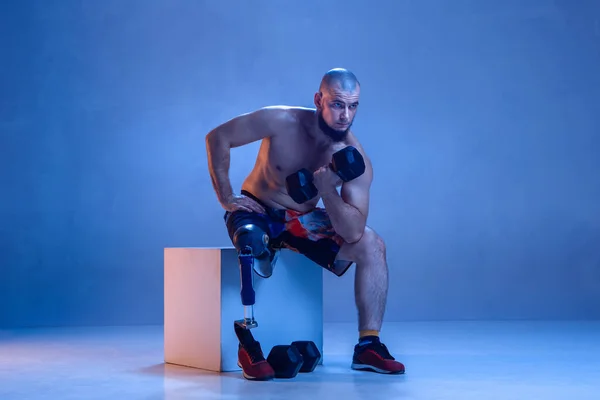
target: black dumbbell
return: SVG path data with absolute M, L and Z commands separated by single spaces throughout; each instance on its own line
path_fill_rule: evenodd
M 288 379 L 293 378 L 299 373 L 312 372 L 318 364 L 321 358 L 321 355 L 315 343 L 311 341 L 296 341 L 289 345 L 277 345 L 272 348 L 267 358 L 267 362 L 271 365 L 275 373 L 275 377 Z
M 352 180 L 362 175 L 365 171 L 365 162 L 360 152 L 352 146 L 347 146 L 347 147 L 334 153 L 332 157 L 332 161 L 330 167 L 341 179 L 342 181 L 347 182 Z
M 302 355 L 296 347 L 291 345 L 276 345 L 271 350 L 267 358 L 267 361 L 274 371 L 276 378 L 284 378 L 289 379 L 295 377 L 300 370 L 303 364 L 303 360 Z
M 313 198 L 317 195 L 318 191 L 316 187 L 313 183 L 313 173 L 304 168 L 290 175 L 286 179 L 286 188 L 290 196 L 296 203 L 301 204 Z
M 304 373 L 313 372 L 316 367 L 321 359 L 321 354 L 316 344 L 312 341 L 295 341 L 291 344 L 298 349 L 303 359 L 303 363 L 301 367 L 299 372 Z
M 333 154 L 329 167 L 339 176 L 342 181 L 347 182 L 352 180 L 362 175 L 365 170 L 365 165 L 363 157 L 357 149 L 352 146 L 348 146 Z M 286 188 L 290 196 L 296 203 L 301 204 L 313 198 L 319 193 L 313 182 L 313 173 L 304 168 L 290 175 L 286 179 Z

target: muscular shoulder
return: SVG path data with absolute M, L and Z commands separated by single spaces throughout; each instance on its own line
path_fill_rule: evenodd
M 311 113 L 310 109 L 300 107 L 280 105 L 273 105 L 264 107 L 256 111 L 258 117 L 272 129 L 278 131 L 289 132 L 302 126 L 308 113 Z
M 266 106 L 260 109 L 259 111 L 269 118 L 276 121 L 287 122 L 298 122 L 310 115 L 314 115 L 314 110 L 307 108 L 295 106 L 274 105 L 272 106 Z
M 237 147 L 267 138 L 272 138 L 282 136 L 288 136 L 297 132 L 299 127 L 298 118 L 296 112 L 293 108 L 284 106 L 268 106 L 253 111 L 238 115 L 213 129 L 206 135 L 207 142 L 212 142 L 225 143 L 232 148 Z

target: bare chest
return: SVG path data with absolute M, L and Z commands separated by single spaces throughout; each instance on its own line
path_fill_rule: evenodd
M 277 137 L 278 140 L 273 140 L 269 149 L 269 166 L 276 174 L 283 178 L 304 168 L 312 172 L 330 163 L 334 152 L 346 146 L 342 145 L 316 145 L 305 138 L 300 137 L 290 138 Z

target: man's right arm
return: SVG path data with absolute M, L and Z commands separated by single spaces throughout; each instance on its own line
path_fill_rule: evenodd
M 207 134 L 205 140 L 206 145 L 209 171 L 214 189 L 220 204 L 227 204 L 233 196 L 233 192 L 229 178 L 230 158 L 230 149 L 241 146 L 276 135 L 281 129 L 281 122 L 285 121 L 290 116 L 285 108 L 273 107 L 267 107 L 238 116 L 216 127 Z

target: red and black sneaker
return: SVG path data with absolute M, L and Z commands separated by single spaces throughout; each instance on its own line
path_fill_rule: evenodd
M 242 369 L 244 378 L 251 380 L 259 380 L 261 381 L 273 379 L 275 375 L 273 368 L 270 365 L 265 359 L 259 342 L 254 340 L 246 343 L 244 345 L 240 344 L 238 350 L 238 366 Z
M 405 368 L 403 364 L 397 361 L 392 357 L 387 348 L 380 340 L 378 336 L 370 336 L 361 339 L 354 349 L 354 353 L 351 368 L 355 370 L 370 370 L 378 373 L 389 374 L 401 374 L 405 373 Z

